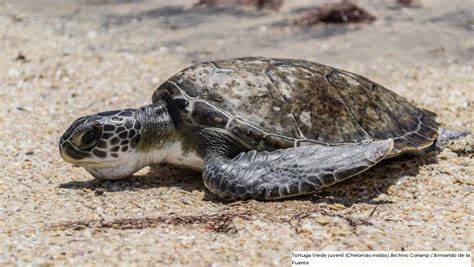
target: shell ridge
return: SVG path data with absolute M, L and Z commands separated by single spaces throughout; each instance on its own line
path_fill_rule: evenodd
M 386 101 L 378 101 L 380 106 L 384 109 L 389 117 L 391 122 L 402 132 L 404 137 L 414 132 L 419 131 L 420 127 L 420 119 L 419 117 L 423 115 L 416 109 L 412 110 L 412 108 L 404 105 L 404 111 L 412 115 L 404 118 L 410 120 L 414 125 L 416 122 L 417 126 L 413 129 L 410 129 L 410 125 L 399 121 L 398 116 L 394 116 L 392 112 L 392 108 L 389 103 L 386 103 Z M 354 79 L 362 85 L 365 90 L 363 90 L 368 98 L 373 97 L 369 92 L 371 91 L 371 88 L 380 88 L 385 89 L 382 93 L 390 97 L 391 101 L 399 102 L 401 97 L 389 90 L 387 90 L 383 87 L 368 79 L 359 75 L 346 71 L 337 69 L 341 74 L 349 76 Z M 394 139 L 401 136 L 386 136 Z M 412 117 L 416 117 L 416 120 Z M 419 145 L 414 146 L 418 147 Z
M 378 86 L 375 82 L 371 81 L 366 78 L 347 71 L 342 70 L 338 70 L 340 71 L 346 75 L 348 75 L 359 82 L 359 83 L 363 85 L 365 89 L 365 92 L 372 90 L 370 89 L 375 90 L 372 88 L 377 88 Z M 405 127 L 406 125 L 402 123 L 399 122 L 394 116 L 390 116 L 397 125 L 398 128 L 402 129 L 405 134 L 404 136 L 410 133 L 414 131 L 409 129 Z M 384 93 L 389 95 L 395 99 L 401 98 L 393 92 L 389 90 L 385 90 Z M 419 113 L 414 113 L 409 109 L 405 109 L 409 113 L 413 116 L 419 117 Z M 387 106 L 383 101 L 381 104 L 386 110 L 390 110 L 390 106 Z M 371 88 L 367 87 L 367 83 L 371 83 Z M 419 118 L 418 117 L 418 122 L 420 122 Z M 419 130 L 419 127 L 417 127 L 417 130 Z
M 349 114 L 352 119 L 356 122 L 356 124 L 362 132 L 366 135 L 369 140 L 373 140 L 373 137 L 369 134 L 367 132 L 361 125 L 357 119 L 356 118 L 352 110 L 348 106 L 341 95 L 340 94 L 339 90 L 334 90 L 337 95 L 339 99 L 342 103 L 344 107 Z M 335 75 L 339 75 L 339 73 L 336 69 L 335 71 L 332 71 L 326 75 L 325 76 L 326 80 L 327 80 L 332 84 L 333 84 L 330 79 L 327 78 L 327 75 L 334 73 Z
M 166 82 L 168 82 L 176 87 L 181 94 L 186 98 L 190 100 L 194 100 L 195 98 L 192 97 L 187 94 L 183 89 L 178 86 L 175 82 L 167 80 L 169 81 Z
M 290 105 L 288 102 L 288 100 L 278 89 L 275 84 L 273 79 L 269 76 L 269 72 L 271 71 L 267 66 L 263 72 L 264 77 L 265 77 L 275 90 L 281 98 L 281 99 L 286 105 Z M 303 133 L 299 124 L 298 123 L 294 114 L 292 111 L 290 111 L 292 120 L 294 124 L 294 126 L 299 135 L 300 138 L 306 138 L 306 137 Z M 274 97 L 273 93 L 270 91 L 272 98 Z M 295 147 L 296 145 L 296 140 L 295 142 Z

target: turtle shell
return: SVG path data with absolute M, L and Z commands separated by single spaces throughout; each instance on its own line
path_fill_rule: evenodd
M 400 96 L 378 84 L 363 77 L 346 71 L 303 60 L 248 57 L 195 64 L 181 71 L 162 84 L 153 95 L 153 103 L 165 97 L 171 100 L 177 108 L 183 123 L 205 127 L 216 127 L 228 130 L 245 142 L 253 149 L 266 150 L 313 144 L 335 145 L 393 138 L 395 145 L 392 155 L 423 149 L 431 145 L 438 136 L 438 127 L 434 113 L 416 107 Z

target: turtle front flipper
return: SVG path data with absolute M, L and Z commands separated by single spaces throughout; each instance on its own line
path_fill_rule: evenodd
M 269 200 L 314 193 L 320 189 L 331 185 L 351 177 L 368 169 L 387 156 L 394 146 L 393 139 L 367 143 L 335 146 L 307 146 L 276 150 L 271 152 L 258 152 L 254 150 L 241 153 L 231 159 L 225 148 L 229 146 L 214 145 L 207 150 L 204 159 L 203 179 L 206 186 L 211 192 L 223 198 L 232 200 L 252 198 L 262 200 Z

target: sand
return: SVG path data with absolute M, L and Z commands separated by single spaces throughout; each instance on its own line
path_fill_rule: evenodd
M 169 5 L 154 1 L 103 1 L 1 0 L 0 8 L 0 265 L 150 265 L 247 266 L 288 264 L 293 250 L 472 250 L 472 229 L 474 178 L 474 139 L 470 137 L 453 143 L 439 154 L 433 153 L 422 157 L 384 163 L 361 175 L 311 196 L 273 202 L 241 201 L 225 204 L 205 190 L 199 173 L 165 166 L 153 171 L 148 168 L 129 179 L 116 182 L 95 182 L 87 172 L 63 162 L 58 151 L 58 139 L 73 120 L 79 116 L 105 110 L 140 106 L 150 102 L 153 89 L 181 68 L 198 61 L 249 55 L 301 58 L 327 64 L 361 74 L 388 87 L 417 105 L 435 112 L 444 127 L 474 131 L 474 8 L 471 1 L 422 0 L 419 8 L 400 7 L 395 1 L 357 1 L 378 19 L 374 23 L 357 25 L 318 25 L 308 28 L 289 27 L 288 22 L 297 12 L 311 6 L 311 1 L 286 1 L 279 12 L 249 9 L 192 7 L 193 1 L 175 1 Z

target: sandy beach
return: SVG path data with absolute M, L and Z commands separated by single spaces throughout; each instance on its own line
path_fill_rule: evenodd
M 418 106 L 433 111 L 443 127 L 474 131 L 474 6 L 470 0 L 421 0 L 419 8 L 402 6 L 395 1 L 360 0 L 356 3 L 377 18 L 370 24 L 319 24 L 308 27 L 291 26 L 291 20 L 308 8 L 328 1 L 285 1 L 278 12 L 247 7 L 196 7 L 193 0 L 165 1 L 152 0 L 130 1 L 79 0 L 55 1 L 0 0 L 0 265 L 70 265 L 91 266 L 114 265 L 146 266 L 161 265 L 222 266 L 289 266 L 292 250 L 472 250 L 474 198 L 474 140 L 472 136 L 451 143 L 440 153 L 431 153 L 422 157 L 387 161 L 362 174 L 314 195 L 273 202 L 243 201 L 224 203 L 205 189 L 199 172 L 167 166 L 143 169 L 131 178 L 115 182 L 94 180 L 85 170 L 73 167 L 62 160 L 58 150 L 59 137 L 77 117 L 106 110 L 141 106 L 150 103 L 154 89 L 179 70 L 195 62 L 242 56 L 263 56 L 306 59 L 358 73 L 389 88 Z

